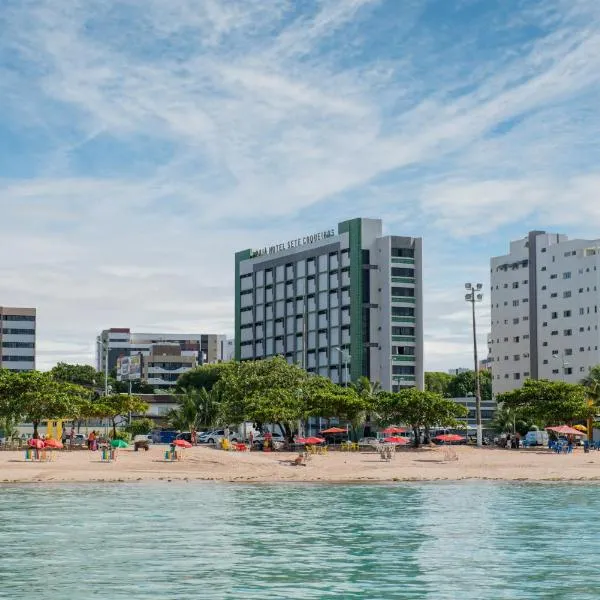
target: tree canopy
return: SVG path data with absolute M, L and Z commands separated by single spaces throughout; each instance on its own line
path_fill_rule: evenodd
M 425 382 L 425 390 L 431 392 L 437 393 L 445 397 L 449 397 L 449 386 L 454 377 L 454 376 L 444 372 L 425 372 L 424 378 Z
M 223 376 L 230 371 L 235 369 L 237 363 L 229 362 L 224 363 L 208 364 L 199 366 L 184 373 L 178 378 L 176 386 L 176 392 L 179 393 L 193 389 L 199 390 L 203 388 L 210 392 Z
M 582 385 L 569 383 L 561 381 L 537 380 L 526 380 L 521 388 L 497 395 L 497 401 L 505 407 L 518 410 L 523 417 L 544 426 L 564 424 L 586 419 L 594 414 L 595 410 L 594 406 L 589 402 L 586 388 Z
M 446 427 L 451 427 L 459 424 L 458 418 L 466 416 L 468 411 L 465 407 L 435 392 L 421 391 L 415 388 L 407 388 L 395 393 L 382 392 L 378 399 L 378 409 L 383 424 L 396 424 L 403 423 L 408 425 L 412 428 L 415 435 L 415 446 L 419 445 L 421 429 L 437 426 Z

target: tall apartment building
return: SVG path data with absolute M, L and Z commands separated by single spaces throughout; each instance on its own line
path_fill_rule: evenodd
M 162 345 L 175 346 L 181 351 L 181 356 L 194 358 L 196 364 L 214 363 L 223 361 L 226 336 L 213 334 L 177 334 L 155 333 L 134 333 L 128 328 L 113 328 L 102 331 L 97 338 L 96 359 L 98 370 L 104 371 L 107 356 L 109 371 L 116 368 L 118 359 L 125 356 L 141 355 L 148 358 L 153 352 L 153 347 Z
M 338 384 L 364 376 L 380 383 L 384 390 L 396 390 L 400 387 L 423 386 L 422 239 L 418 238 L 382 234 L 382 220 L 358 218 L 340 223 L 336 230 L 323 231 L 259 250 L 245 250 L 235 254 L 236 303 L 235 308 L 235 356 L 237 360 L 252 360 L 281 355 L 315 373 L 326 376 Z
M 5 307 L 0 306 L 0 368 L 18 372 L 30 371 L 35 369 L 36 343 L 36 308 Z
M 560 380 L 576 383 L 586 374 L 590 367 L 600 363 L 599 342 L 600 317 L 598 295 L 600 288 L 600 240 L 571 240 L 565 235 L 532 230 L 526 238 L 511 242 L 509 255 L 491 258 L 491 340 L 493 390 L 495 394 L 519 387 L 526 378 Z

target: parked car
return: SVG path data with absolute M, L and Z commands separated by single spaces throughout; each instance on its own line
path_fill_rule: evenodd
M 210 431 L 203 434 L 197 439 L 201 443 L 218 444 L 225 436 L 225 429 L 218 429 L 216 430 Z M 230 430 L 229 437 L 229 441 L 234 443 L 238 442 L 240 438 L 239 434 L 235 431 Z
M 84 434 L 80 433 L 76 433 L 73 438 L 72 445 L 75 446 L 87 446 L 87 436 Z
M 545 431 L 529 431 L 525 436 L 523 442 L 526 447 L 533 446 L 548 446 L 549 434 Z

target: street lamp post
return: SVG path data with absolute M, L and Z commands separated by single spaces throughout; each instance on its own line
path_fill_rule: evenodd
M 565 361 L 564 355 L 564 351 L 563 353 L 560 357 L 558 354 L 553 354 L 552 357 L 556 359 L 561 361 L 562 365 L 562 378 L 565 382 L 566 380 L 566 368 L 569 364 L 569 363 Z
M 483 444 L 482 433 L 481 401 L 481 391 L 478 360 L 476 329 L 475 304 L 483 300 L 482 285 L 481 283 L 474 284 L 470 283 L 465 283 L 465 288 L 468 292 L 465 296 L 465 300 L 471 304 L 472 312 L 472 327 L 473 337 L 474 365 L 476 388 L 475 392 L 476 408 L 477 444 L 480 448 Z
M 349 363 L 351 359 L 351 355 L 337 345 L 334 349 L 340 353 L 344 362 L 344 386 L 347 387 L 349 382 L 348 362 Z

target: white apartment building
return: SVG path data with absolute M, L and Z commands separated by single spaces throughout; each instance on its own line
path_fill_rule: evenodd
M 311 234 L 258 250 L 244 250 L 236 254 L 236 304 L 235 355 L 237 360 L 255 360 L 277 355 L 341 384 L 366 376 L 386 390 L 397 390 L 401 387 L 423 387 L 422 239 L 418 238 L 383 234 L 382 220 L 357 218 L 337 224 L 337 228 Z
M 196 365 L 201 364 L 221 362 L 225 360 L 224 352 L 227 348 L 225 335 L 209 334 L 153 333 L 136 333 L 127 328 L 111 328 L 101 332 L 96 341 L 96 364 L 98 371 L 104 371 L 106 358 L 108 358 L 108 367 L 109 371 L 117 367 L 118 358 L 140 355 L 147 358 L 153 355 L 153 347 L 160 346 L 168 346 L 175 347 L 178 351 L 170 350 L 168 354 L 177 354 L 184 358 L 183 362 Z M 170 375 L 166 371 L 164 375 Z
M 492 357 L 493 390 L 495 394 L 519 387 L 526 378 L 564 380 L 575 384 L 594 366 L 600 363 L 599 343 L 600 325 L 598 294 L 600 287 L 600 240 L 569 240 L 566 235 L 532 231 L 526 238 L 511 242 L 509 255 L 491 258 L 491 328 L 490 345 Z
M 18 372 L 30 371 L 35 369 L 36 344 L 36 308 L 4 307 L 0 305 L 0 368 Z

